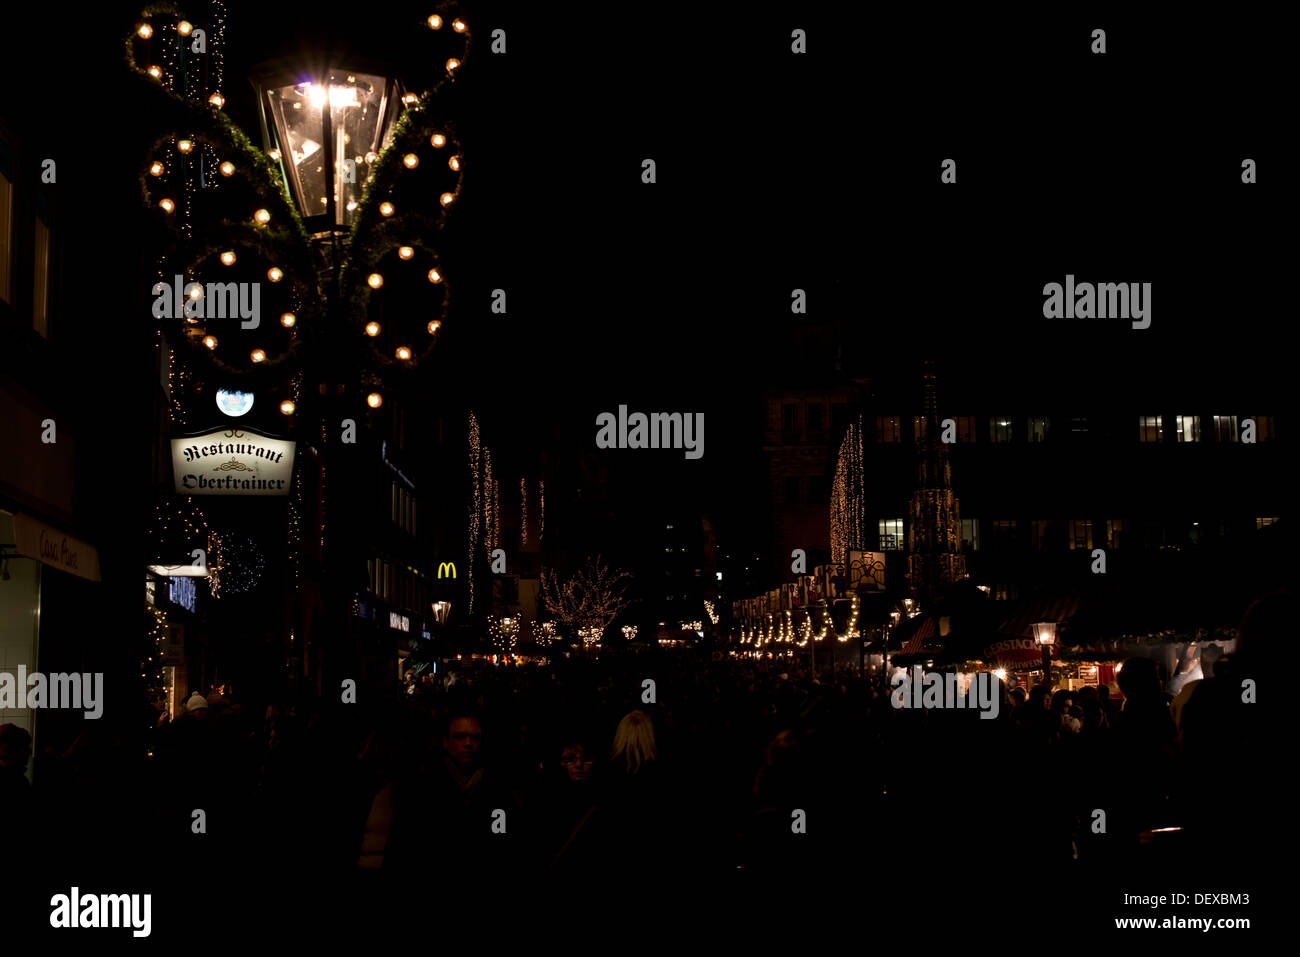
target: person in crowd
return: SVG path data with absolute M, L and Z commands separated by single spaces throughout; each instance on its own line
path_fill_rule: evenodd
M 0 819 L 9 822 L 26 822 L 32 807 L 31 786 L 26 777 L 27 765 L 31 756 L 31 735 L 17 724 L 7 723 L 0 726 Z M 15 832 L 22 828 L 19 824 Z
M 372 848 L 382 840 L 385 848 L 383 867 L 403 871 L 426 870 L 441 862 L 443 876 L 471 877 L 511 871 L 518 862 L 523 828 L 521 794 L 485 760 L 483 723 L 478 713 L 459 708 L 447 714 L 438 746 L 417 757 L 411 772 L 397 775 L 393 786 L 390 831 L 386 839 L 368 839 Z M 382 831 L 383 821 L 375 821 L 374 828 Z
M 1276 744 L 1278 712 L 1273 711 L 1282 686 L 1275 661 L 1281 660 L 1295 633 L 1297 598 L 1292 589 L 1265 595 L 1248 606 L 1238 630 L 1234 652 L 1215 661 L 1214 675 L 1199 682 L 1181 711 L 1182 764 L 1179 793 L 1183 823 L 1198 850 L 1203 873 L 1215 876 L 1226 872 L 1245 873 L 1244 859 L 1289 838 L 1291 827 L 1283 796 L 1291 792 L 1284 782 L 1289 764 Z
M 1131 850 L 1141 831 L 1170 824 L 1166 802 L 1177 749 L 1176 730 L 1167 706 L 1158 668 L 1150 658 L 1132 657 L 1124 662 L 1117 679 L 1124 698 L 1123 708 L 1114 718 L 1110 743 L 1115 786 L 1111 832 Z

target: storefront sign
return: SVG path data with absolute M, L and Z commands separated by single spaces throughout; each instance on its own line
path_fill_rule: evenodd
M 389 612 L 390 628 L 400 630 L 404 632 L 409 632 L 409 617 L 394 612 Z
M 21 513 L 14 513 L 13 524 L 18 552 L 62 571 L 93 581 L 101 581 L 97 551 L 93 546 L 60 532 Z
M 190 437 L 171 439 L 175 490 L 183 495 L 251 495 L 274 496 L 286 495 L 290 492 L 295 452 L 295 442 L 264 435 L 249 429 L 226 429 Z

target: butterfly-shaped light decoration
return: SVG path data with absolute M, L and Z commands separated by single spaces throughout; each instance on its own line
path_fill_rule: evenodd
M 334 277 L 289 196 L 285 167 L 294 161 L 291 144 L 278 143 L 264 153 L 223 113 L 220 70 L 187 69 L 200 54 L 202 27 L 190 23 L 176 6 L 162 2 L 145 8 L 126 40 L 126 61 L 140 82 L 140 109 L 151 138 L 140 179 L 146 222 L 146 254 L 158 262 L 157 283 L 150 291 L 155 315 L 172 343 L 184 342 L 201 378 L 239 379 L 242 388 L 285 392 L 284 379 L 300 367 L 288 362 L 320 335 Z M 377 386 L 388 367 L 411 367 L 432 352 L 448 314 L 449 281 L 439 263 L 435 239 L 461 192 L 464 156 L 452 124 L 432 108 L 439 91 L 454 79 L 469 55 L 470 32 L 466 21 L 445 4 L 419 25 L 421 29 L 452 32 L 463 41 L 463 51 L 446 61 L 443 79 L 421 94 L 404 93 L 386 146 L 361 158 L 368 169 L 346 244 L 340 244 L 338 299 L 357 348 L 349 353 L 366 356 L 360 385 Z M 409 297 L 413 278 L 421 278 L 431 309 L 384 308 L 395 290 Z M 223 28 L 217 25 L 209 42 L 217 40 Z M 214 17 L 222 5 L 213 0 Z

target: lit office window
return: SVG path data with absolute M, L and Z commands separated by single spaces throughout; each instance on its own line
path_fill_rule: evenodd
M 913 430 L 914 438 L 918 440 L 922 440 L 926 438 L 927 434 L 927 420 L 925 416 L 913 416 Z
M 903 518 L 879 520 L 879 531 L 880 549 L 885 550 L 899 550 L 903 548 Z
M 961 535 L 963 543 L 963 547 L 969 545 L 972 550 L 978 550 L 980 549 L 977 519 L 961 519 Z
M 1200 415 L 1178 415 L 1176 419 L 1177 441 L 1181 443 L 1196 443 L 1201 441 L 1201 430 Z
M 1162 441 L 1162 417 L 1158 415 L 1144 415 L 1139 417 L 1139 441 L 1145 443 L 1157 443 Z
M 1127 535 L 1128 531 L 1128 521 L 1124 519 L 1106 521 L 1106 548 L 1113 549 L 1119 548 L 1122 542 Z
M 34 250 L 33 301 L 33 324 L 36 331 L 45 338 L 49 337 L 50 252 L 50 228 L 39 216 L 35 222 Z
M 1216 441 L 1222 443 L 1238 442 L 1237 416 L 1213 416 Z
M 975 416 L 958 416 L 956 419 L 956 426 L 958 442 L 971 443 L 976 441 L 976 436 L 977 428 Z
M 1044 442 L 1047 440 L 1050 424 L 1050 419 L 1045 416 L 1031 416 L 1028 421 L 1028 440 L 1031 442 Z
M 1092 520 L 1070 520 L 1070 549 L 1089 549 L 1093 548 L 1092 539 Z
M 876 420 L 877 440 L 882 443 L 900 441 L 900 419 L 896 416 L 878 416 Z
M 1012 419 L 1006 416 L 993 416 L 990 420 L 990 441 L 996 443 L 1008 443 L 1012 441 L 1012 430 L 1013 426 Z

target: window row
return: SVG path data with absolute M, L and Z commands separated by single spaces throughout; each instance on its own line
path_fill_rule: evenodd
M 1015 547 L 1024 541 L 1034 550 L 1050 550 L 1060 548 L 1090 550 L 1094 548 L 1118 549 L 1130 543 L 1130 522 L 1126 519 L 1113 519 L 1095 523 L 1092 519 L 1054 520 L 1032 520 L 1022 523 L 1015 519 L 961 519 L 960 532 L 963 548 L 977 551 L 987 547 L 993 549 L 1007 549 Z M 1157 524 L 1146 524 L 1143 528 L 1143 544 L 1149 548 L 1184 540 L 1198 542 L 1207 532 L 1199 522 L 1191 522 L 1188 527 L 1167 529 Z M 903 549 L 905 544 L 903 518 L 878 520 L 878 549 L 885 551 Z M 1261 529 L 1278 521 L 1276 517 L 1256 517 L 1255 529 Z M 1227 523 L 1218 523 L 1216 531 L 1220 536 L 1227 532 Z M 1024 532 L 1028 533 L 1025 539 L 1020 538 Z M 981 531 L 988 537 L 982 540 Z
M 1031 416 L 1024 420 L 1015 417 L 994 415 L 987 419 L 986 441 L 997 444 L 1019 441 L 1022 435 L 1029 442 L 1045 442 L 1052 432 L 1053 420 L 1046 416 Z M 1274 437 L 1274 417 L 1269 414 L 1249 417 L 1227 416 L 1211 416 L 1213 433 L 1217 443 L 1234 443 L 1249 438 L 1247 419 L 1251 421 L 1254 441 L 1271 441 Z M 1177 415 L 1173 423 L 1177 443 L 1202 442 L 1202 415 Z M 982 430 L 979 416 L 958 416 L 953 418 L 950 440 L 960 443 L 975 443 Z M 877 416 L 875 421 L 877 443 L 898 443 L 904 440 L 900 416 Z M 1164 424 L 1162 415 L 1142 415 L 1137 418 L 1139 442 L 1164 442 Z M 1093 431 L 1089 418 L 1080 416 L 1058 421 L 1060 428 L 1075 437 L 1082 437 Z M 912 436 L 917 439 L 925 439 L 927 431 L 926 418 L 914 415 L 912 423 Z M 1023 433 L 1020 424 L 1025 422 Z
M 400 607 L 412 610 L 425 608 L 428 604 L 427 589 L 424 576 L 407 566 L 380 558 L 367 559 L 367 567 L 369 591 L 377 597 Z
M 416 500 L 414 495 L 394 480 L 391 484 L 391 521 L 412 536 L 416 536 Z

